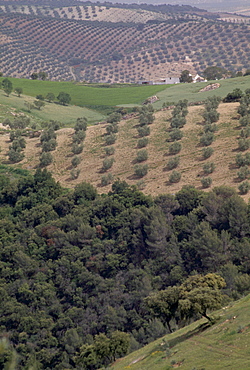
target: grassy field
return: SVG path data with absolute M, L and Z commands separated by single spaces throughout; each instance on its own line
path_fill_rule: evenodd
M 250 294 L 248 296 L 227 307 L 215 312 L 213 316 L 219 319 L 216 324 L 204 330 L 201 329 L 206 320 L 202 319 L 186 327 L 153 342 L 139 350 L 132 353 L 126 357 L 117 361 L 109 368 L 113 370 L 123 370 L 127 369 L 136 370 L 168 370 L 178 368 L 185 370 L 223 370 L 227 369 L 234 370 L 238 369 L 243 370 L 248 370 L 250 361 L 250 350 L 249 346 L 250 324 L 249 316 L 250 304 Z
M 172 89 L 167 89 L 156 94 L 160 99 L 154 104 L 155 109 L 161 108 L 164 102 L 176 102 L 181 99 L 188 99 L 188 101 L 193 102 L 205 100 L 207 97 L 216 95 L 222 98 L 226 96 L 230 92 L 232 92 L 235 88 L 239 88 L 243 91 L 250 87 L 250 76 L 246 76 L 244 77 L 240 77 L 222 80 L 216 81 L 211 81 L 204 83 L 187 84 L 175 85 L 170 88 Z M 205 92 L 199 92 L 202 88 L 212 83 L 219 83 L 220 87 L 214 90 L 209 91 Z
M 96 87 L 78 84 L 71 82 L 61 82 L 20 79 L 10 78 L 14 88 L 22 87 L 25 95 L 35 97 L 39 94 L 46 96 L 49 92 L 57 96 L 61 91 L 66 92 L 71 95 L 71 104 L 83 107 L 84 106 L 113 106 L 127 104 L 140 104 L 147 98 L 158 93 L 163 90 L 165 90 L 172 85 L 137 86 L 121 85 L 116 85 L 116 87 L 109 86 L 111 87 Z
M 22 95 L 19 98 L 14 92 L 8 97 L 4 94 L 3 90 L 0 90 L 0 123 L 6 118 L 12 119 L 14 114 L 21 112 L 30 117 L 33 122 L 37 122 L 47 120 L 56 120 L 68 125 L 75 122 L 78 117 L 86 117 L 90 123 L 101 121 L 105 119 L 104 115 L 94 110 L 72 105 L 64 106 L 57 104 L 45 102 L 45 106 L 41 110 L 33 109 L 29 112 L 27 111 L 27 107 L 25 106 L 25 102 L 33 103 L 34 98 L 26 95 Z

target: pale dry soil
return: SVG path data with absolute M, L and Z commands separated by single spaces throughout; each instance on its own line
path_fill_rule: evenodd
M 182 175 L 180 182 L 175 184 L 169 184 L 169 177 L 171 171 L 166 170 L 166 166 L 169 159 L 168 150 L 170 144 L 168 140 L 170 123 L 171 111 L 161 111 L 155 113 L 155 122 L 150 126 L 151 132 L 149 138 L 149 143 L 146 148 L 148 152 L 148 160 L 142 163 L 147 163 L 149 168 L 147 175 L 141 179 L 134 177 L 134 167 L 136 160 L 138 135 L 137 130 L 138 121 L 134 119 L 119 123 L 119 130 L 115 144 L 114 165 L 105 173 L 112 173 L 115 179 L 125 180 L 129 184 L 140 184 L 145 194 L 155 195 L 165 193 L 176 193 L 185 185 L 193 185 L 197 188 L 202 189 L 200 180 L 203 176 L 203 165 L 207 162 L 215 164 L 215 170 L 210 176 L 213 180 L 211 188 L 216 186 L 225 185 L 238 189 L 237 173 L 238 169 L 234 165 L 238 147 L 237 140 L 240 134 L 237 110 L 238 103 L 220 104 L 219 108 L 220 118 L 217 123 L 218 129 L 215 134 L 216 139 L 211 146 L 214 150 L 213 156 L 206 160 L 202 160 L 202 146 L 198 143 L 203 130 L 203 120 L 201 115 L 204 109 L 201 105 L 188 108 L 187 124 L 182 128 L 184 135 L 181 141 L 182 149 L 180 153 L 180 163 L 177 169 Z M 54 162 L 47 168 L 62 185 L 71 188 L 80 182 L 87 181 L 97 187 L 100 193 L 107 192 L 111 189 L 111 185 L 101 187 L 101 177 L 106 174 L 102 172 L 102 164 L 105 157 L 105 123 L 88 127 L 83 151 L 80 155 L 81 161 L 79 166 L 80 172 L 78 179 L 72 180 L 70 174 L 72 169 L 71 162 L 73 156 L 71 152 L 73 129 L 65 127 L 57 132 L 57 149 L 52 153 Z M 38 167 L 41 150 L 39 138 L 27 139 L 27 146 L 25 150 L 25 159 L 17 165 L 34 171 Z M 10 142 L 7 134 L 0 135 L 1 159 L 3 163 L 8 163 L 6 155 Z M 244 199 L 248 201 L 249 195 L 245 195 Z

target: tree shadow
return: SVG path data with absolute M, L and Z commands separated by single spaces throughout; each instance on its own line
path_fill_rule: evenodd
M 190 331 L 175 338 L 168 340 L 169 346 L 171 348 L 180 343 L 200 333 L 201 333 L 211 326 L 211 324 L 210 322 L 206 322 L 202 324 L 201 324 L 194 329 Z

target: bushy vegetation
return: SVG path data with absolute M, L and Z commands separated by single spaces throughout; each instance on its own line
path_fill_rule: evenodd
M 181 143 L 180 143 L 176 141 L 170 145 L 169 148 L 169 154 L 172 155 L 178 154 L 181 150 L 182 146 Z
M 180 158 L 179 156 L 175 156 L 171 158 L 170 158 L 167 164 L 166 168 L 169 170 L 175 169 L 177 166 L 178 168 L 178 166 L 180 162 Z
M 212 178 L 210 177 L 205 177 L 201 179 L 201 183 L 203 188 L 207 188 L 211 186 L 212 182 Z
M 205 147 L 207 148 L 203 148 L 202 152 L 202 156 L 204 160 L 210 158 L 214 151 L 214 149 L 210 147 Z
M 4 271 L 0 312 L 2 330 L 18 353 L 18 369 L 28 367 L 35 353 L 37 365 L 44 368 L 49 366 L 71 368 L 84 367 L 91 357 L 93 369 L 106 365 L 115 358 L 127 352 L 130 343 L 134 349 L 171 330 L 169 323 L 176 318 L 179 311 L 173 311 L 168 315 L 155 315 L 155 305 L 152 299 L 148 300 L 148 309 L 145 305 L 145 298 L 162 291 L 177 301 L 180 310 L 180 299 L 185 296 L 196 309 L 185 312 L 177 321 L 180 328 L 186 321 L 207 314 L 206 307 L 201 306 L 194 291 L 187 288 L 190 284 L 184 280 L 191 274 L 199 286 L 201 279 L 197 274 L 207 274 L 205 278 L 217 284 L 214 293 L 205 289 L 202 294 L 216 294 L 216 304 L 220 305 L 219 287 L 223 286 L 223 277 L 230 286 L 223 293 L 238 297 L 250 290 L 250 281 L 248 273 L 249 237 L 248 207 L 233 189 L 219 186 L 206 194 L 192 187 L 185 187 L 174 195 L 164 194 L 154 198 L 145 195 L 121 181 L 115 181 L 109 194 L 99 196 L 91 185 L 81 182 L 71 191 L 62 188 L 46 170 L 37 170 L 34 176 L 27 175 L 17 179 L 1 175 L 1 191 L 2 229 L 1 238 L 2 267 Z M 114 353 L 110 346 L 116 338 L 122 346 Z M 224 258 L 225 238 L 231 242 Z M 103 346 L 103 352 L 97 350 L 99 344 Z M 233 275 L 226 272 L 233 269 Z M 207 299 L 211 308 L 211 299 Z
M 169 178 L 169 182 L 172 183 L 178 183 L 181 179 L 181 173 L 177 171 L 174 170 L 170 175 Z
M 139 139 L 137 144 L 138 148 L 142 148 L 147 146 L 148 142 L 149 141 L 147 137 L 143 137 Z

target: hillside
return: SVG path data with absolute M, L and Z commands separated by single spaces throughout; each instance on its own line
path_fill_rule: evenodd
M 179 77 L 181 72 L 187 68 L 192 73 L 201 72 L 207 67 L 215 64 L 234 72 L 247 69 L 249 65 L 249 18 L 224 14 L 220 15 L 204 11 L 197 8 L 165 5 L 160 6 L 146 5 L 140 7 L 135 5 L 129 7 L 124 5 L 117 6 L 84 3 L 84 5 L 58 6 L 54 3 L 42 5 L 13 2 L 0 2 L 0 42 L 1 48 L 0 69 L 5 75 L 29 78 L 32 73 L 42 70 L 48 74 L 49 79 L 56 80 L 78 80 L 92 82 L 118 82 L 133 83 L 142 80 L 152 80 L 163 77 Z
M 202 188 L 201 180 L 204 176 L 203 168 L 206 163 L 214 163 L 215 169 L 211 175 L 213 188 L 220 185 L 228 185 L 237 189 L 241 182 L 238 177 L 239 168 L 235 163 L 236 154 L 241 153 L 238 148 L 238 141 L 240 137 L 242 128 L 239 123 L 239 117 L 237 110 L 239 103 L 221 103 L 218 109 L 220 116 L 215 134 L 215 139 L 211 145 L 214 151 L 210 159 L 204 160 L 202 156 L 204 148 L 199 142 L 204 128 L 204 122 L 202 116 L 205 108 L 201 105 L 188 107 L 187 123 L 182 130 L 184 136 L 180 142 L 182 147 L 179 154 L 180 162 L 177 169 L 181 174 L 180 182 L 169 183 L 169 177 L 172 171 L 167 168 L 168 163 L 172 156 L 168 153 L 171 145 L 169 128 L 172 110 L 164 109 L 154 113 L 155 119 L 151 125 L 146 148 L 148 158 L 140 164 L 148 164 L 148 173 L 140 178 L 134 174 L 135 165 L 139 163 L 136 159 L 139 151 L 138 144 L 139 137 L 137 132 L 138 120 L 136 116 L 121 121 L 118 125 L 118 131 L 115 142 L 112 146 L 114 151 L 113 157 L 114 162 L 106 172 L 102 170 L 103 162 L 107 157 L 106 150 L 109 145 L 105 144 L 107 135 L 106 130 L 108 124 L 104 123 L 87 127 L 83 151 L 79 156 L 81 161 L 78 167 L 80 172 L 78 178 L 73 180 L 70 175 L 73 168 L 71 164 L 73 154 L 71 150 L 74 131 L 71 127 L 78 117 L 86 116 L 90 123 L 104 117 L 92 110 L 84 108 L 70 106 L 66 107 L 51 103 L 46 103 L 45 107 L 40 110 L 33 110 L 29 114 L 24 108 L 23 102 L 33 98 L 18 98 L 13 94 L 8 98 L 2 93 L 2 102 L 6 104 L 12 102 L 19 105 L 4 105 L 0 106 L 2 121 L 7 118 L 13 120 L 13 115 L 27 114 L 36 125 L 36 129 L 41 129 L 42 120 L 54 119 L 58 120 L 62 117 L 62 123 L 67 123 L 67 127 L 57 130 L 57 148 L 52 153 L 54 162 L 47 167 L 53 173 L 54 177 L 67 187 L 73 187 L 81 181 L 87 181 L 98 187 L 100 192 L 107 193 L 112 185 L 102 185 L 102 178 L 108 175 L 113 177 L 113 181 L 118 178 L 132 184 L 137 184 L 145 194 L 151 194 L 155 195 L 167 192 L 175 193 L 181 189 L 183 185 L 192 185 L 198 188 Z M 190 101 L 204 99 L 215 94 L 224 96 L 238 85 L 243 91 L 250 87 L 250 78 L 245 76 L 240 78 L 221 81 L 221 87 L 215 90 L 202 93 L 197 92 L 204 84 L 187 84 L 170 88 L 158 93 L 160 100 L 154 103 L 157 108 L 162 107 L 163 103 L 172 99 L 176 102 L 181 98 L 190 97 Z M 25 169 L 35 170 L 39 164 L 39 157 L 41 153 L 41 146 L 39 137 L 33 138 L 26 137 L 27 146 L 24 150 L 25 157 L 18 165 Z M 1 159 L 4 163 L 8 163 L 7 154 L 10 145 L 9 134 L 3 129 L 0 137 Z M 242 152 L 245 156 L 249 149 Z M 243 196 L 248 200 L 249 194 Z M 37 84 L 30 80 L 30 84 Z
M 165 336 L 137 351 L 118 361 L 109 368 L 115 370 L 131 369 L 132 370 L 168 370 L 178 368 L 185 370 L 195 369 L 199 370 L 203 369 L 210 370 L 238 369 L 245 370 L 249 369 L 250 354 L 249 349 L 249 340 L 250 328 L 249 321 L 250 295 L 233 304 L 223 308 L 222 310 L 213 313 L 214 317 L 220 318 L 214 326 L 203 329 L 205 320 L 200 320 L 174 333 Z

